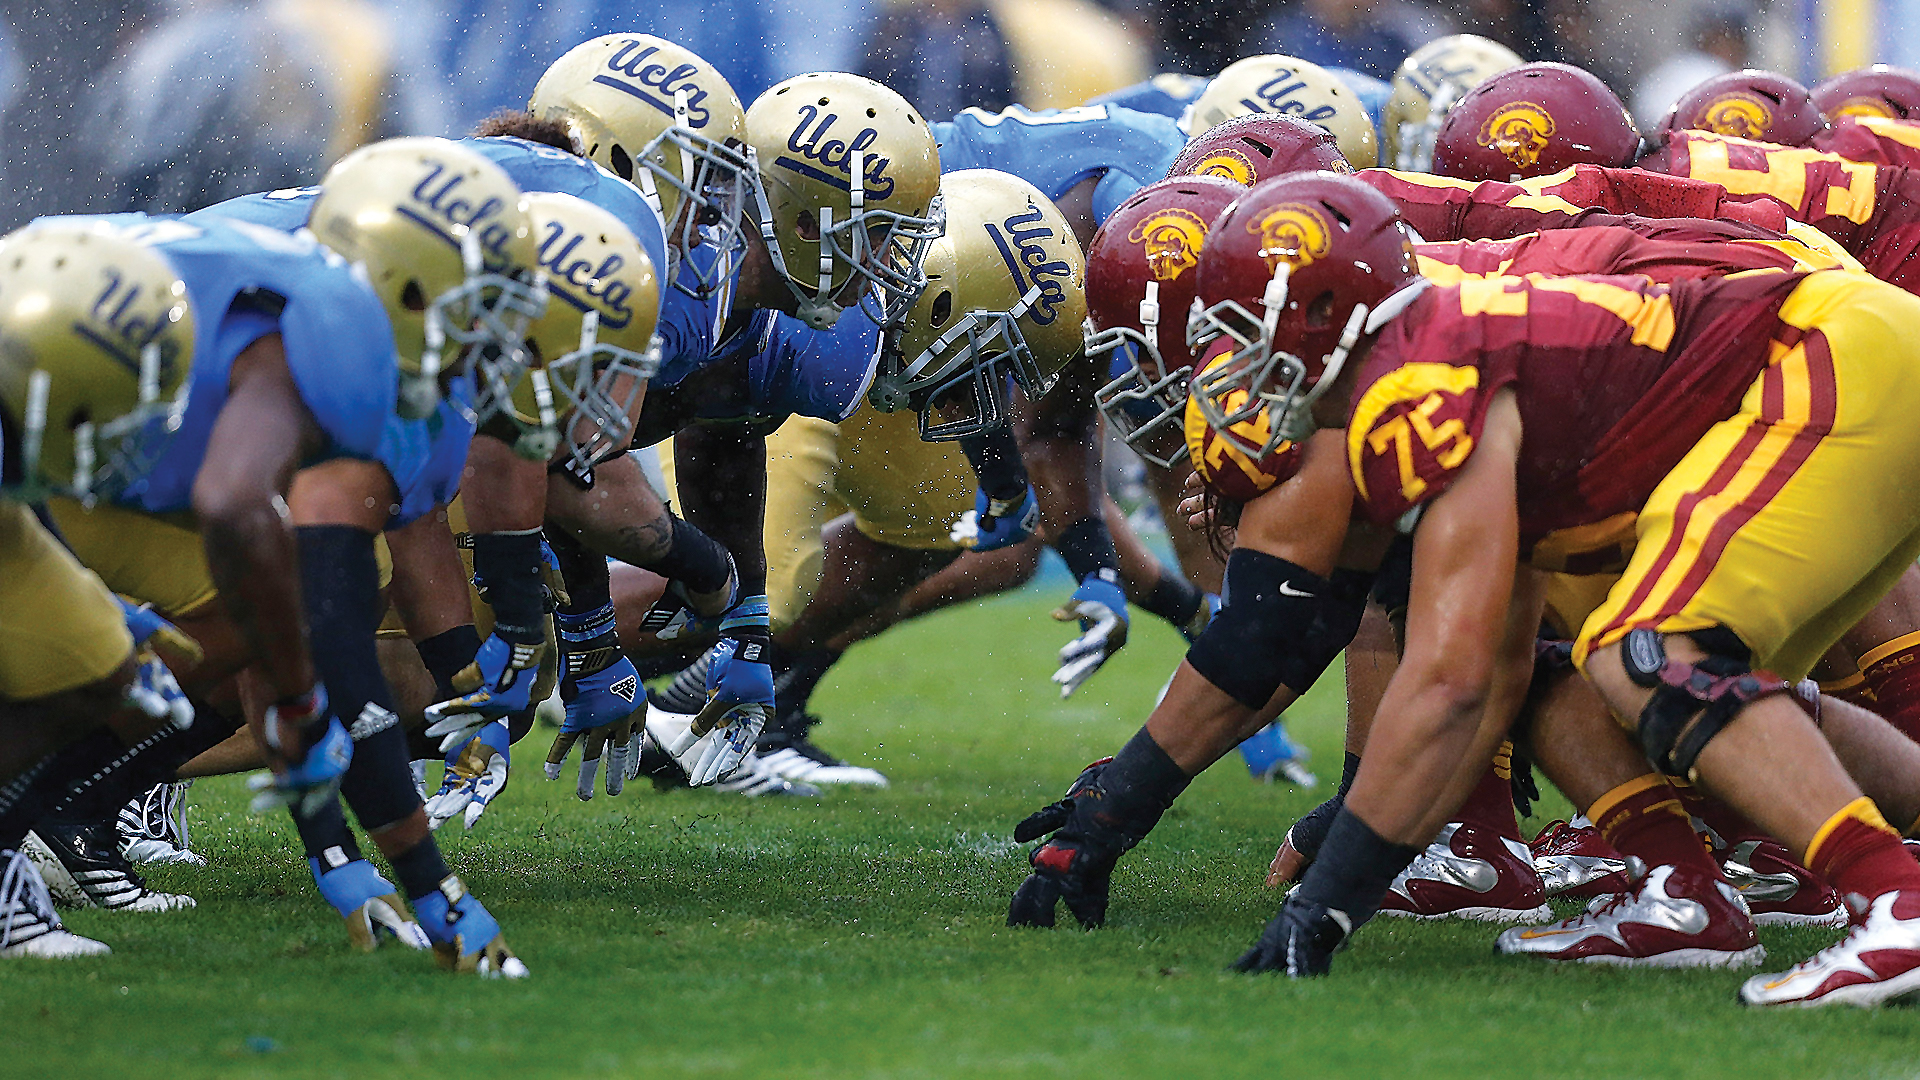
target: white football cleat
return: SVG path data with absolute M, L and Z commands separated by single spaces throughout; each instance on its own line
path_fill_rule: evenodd
M 1754 966 L 1764 960 L 1765 951 L 1756 938 L 1754 922 L 1738 892 L 1717 877 L 1690 867 L 1660 866 L 1648 871 L 1638 859 L 1626 860 L 1634 883 L 1628 892 L 1596 896 L 1582 914 L 1552 925 L 1508 928 L 1496 940 L 1496 951 L 1511 955 L 1528 955 L 1553 960 L 1625 966 L 1731 968 Z
M 177 864 L 205 866 L 207 859 L 189 848 L 185 796 L 192 780 L 160 784 L 131 800 L 119 812 L 117 825 L 119 842 L 123 856 L 132 864 Z
M 1811 1007 L 1835 1004 L 1866 1006 L 1920 999 L 1920 891 L 1894 890 L 1869 901 L 1855 893 L 1846 898 L 1854 920 L 1850 933 L 1842 940 L 1783 972 L 1753 976 L 1741 987 L 1740 998 L 1747 1005 Z
M 27 835 L 21 849 L 39 870 L 53 899 L 69 906 L 133 912 L 164 912 L 194 908 L 192 896 L 152 891 L 119 851 L 116 843 L 106 838 L 114 831 L 112 822 L 81 824 L 42 821 L 40 830 Z
M 29 957 L 61 959 L 110 954 L 111 949 L 104 943 L 75 934 L 64 927 L 54 909 L 46 886 L 31 859 L 20 851 L 0 851 L 0 957 Z
M 756 753 L 750 752 L 735 771 L 713 785 L 714 790 L 751 797 L 780 796 L 818 797 L 822 794 L 819 788 L 811 784 L 784 776 L 771 768 L 768 759 Z
M 853 765 L 830 754 L 813 743 L 809 736 L 810 729 L 820 722 L 818 716 L 803 714 L 785 716 L 771 722 L 756 741 L 756 748 L 765 768 L 786 779 L 806 785 L 839 785 L 887 788 L 889 780 L 876 769 Z

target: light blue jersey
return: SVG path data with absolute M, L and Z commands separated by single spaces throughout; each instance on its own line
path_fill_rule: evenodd
M 728 395 L 703 402 L 689 421 L 745 421 L 771 429 L 790 415 L 801 415 L 839 423 L 851 416 L 859 407 L 873 379 L 880 351 L 880 331 L 872 321 L 854 312 L 840 319 L 831 330 L 814 330 L 795 317 L 764 310 L 757 312 L 747 328 L 727 339 L 713 357 L 714 363 L 744 361 L 744 379 L 730 386 Z
M 1091 99 L 1088 105 L 1111 105 L 1136 111 L 1158 114 L 1177 121 L 1210 84 L 1211 79 L 1207 77 L 1168 72 L 1156 75 L 1144 81 Z
M 473 382 L 469 375 L 455 380 L 433 415 L 415 421 L 389 415 L 383 433 L 377 458 L 391 475 L 398 493 L 397 507 L 389 518 L 387 528 L 396 529 L 409 524 L 452 501 L 458 491 L 474 433 Z
M 1138 189 L 1163 178 L 1187 141 L 1174 121 L 1164 116 L 1105 105 L 1091 105 L 1061 110 L 1031 111 L 1016 105 L 996 114 L 968 108 L 951 121 L 930 124 L 936 139 L 943 173 L 973 168 L 995 169 L 1026 179 L 1050 199 L 1058 199 L 1081 181 L 1098 176 L 1093 208 L 1096 221 L 1103 221 Z
M 184 413 L 148 475 L 135 479 L 118 500 L 123 506 L 154 513 L 187 511 L 215 422 L 227 399 L 232 365 L 238 354 L 265 335 L 279 333 L 296 389 L 327 441 L 313 462 L 338 457 L 377 459 L 386 417 L 394 413 L 398 374 L 393 335 L 381 303 L 364 281 L 339 258 L 309 239 L 246 223 L 121 214 L 79 219 L 104 221 L 163 255 L 186 285 L 195 316 L 195 340 Z
M 1338 78 L 1348 89 L 1352 90 L 1360 101 L 1375 129 L 1376 136 L 1383 131 L 1385 109 L 1391 97 L 1392 89 L 1389 83 L 1360 72 L 1338 67 L 1329 67 L 1327 71 Z

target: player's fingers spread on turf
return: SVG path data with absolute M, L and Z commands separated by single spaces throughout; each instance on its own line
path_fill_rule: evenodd
M 1060 892 L 1058 884 L 1051 879 L 1039 874 L 1030 874 L 1016 891 L 1011 901 L 1007 920 L 1008 926 L 1028 926 L 1050 928 L 1055 925 L 1055 908 Z

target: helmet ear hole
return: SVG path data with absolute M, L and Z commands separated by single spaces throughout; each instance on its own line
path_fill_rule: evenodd
M 952 315 L 953 299 L 951 290 L 942 289 L 936 296 L 931 307 L 931 324 L 935 327 L 944 326 Z
M 614 144 L 609 151 L 609 158 L 616 174 L 624 180 L 632 181 L 635 170 L 633 160 L 621 144 Z
M 401 303 L 410 311 L 419 312 L 424 311 L 427 305 L 427 300 L 423 289 L 418 279 L 409 279 L 400 294 Z
M 1308 328 L 1318 330 L 1331 326 L 1334 303 L 1334 295 L 1332 291 L 1327 291 L 1318 296 L 1306 308 L 1306 323 Z

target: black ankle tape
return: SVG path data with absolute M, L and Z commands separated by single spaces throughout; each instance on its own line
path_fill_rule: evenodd
M 304 815 L 292 807 L 291 815 L 306 856 L 319 861 L 323 869 L 331 869 L 346 862 L 361 858 L 362 854 L 341 810 L 338 800 L 329 799 L 312 815 Z M 329 849 L 337 849 L 343 858 L 336 862 Z
M 1181 574 L 1163 568 L 1161 575 L 1140 603 L 1140 607 L 1178 627 L 1184 627 L 1193 619 L 1204 599 L 1204 594 Z
M 428 836 L 412 847 L 387 859 L 409 901 L 415 901 L 429 893 L 436 891 L 439 885 L 451 872 L 432 837 Z
M 1074 523 L 1061 532 L 1052 545 L 1063 560 L 1077 582 L 1101 569 L 1117 567 L 1117 557 L 1114 545 L 1102 515 L 1095 514 Z
M 1113 758 L 1102 775 L 1102 783 L 1116 812 L 1125 813 L 1150 811 L 1156 817 L 1174 802 L 1192 780 L 1151 736 L 1144 725 Z
M 1394 879 L 1419 855 L 1423 848 L 1392 843 L 1377 834 L 1350 810 L 1344 806 L 1335 818 L 1318 853 L 1301 884 L 1301 896 L 1305 899 L 1346 913 L 1356 927 L 1373 917 Z
M 545 562 L 541 547 L 541 532 L 537 530 L 477 534 L 473 536 L 474 574 L 476 586 L 493 613 L 495 620 L 494 632 L 505 640 L 519 644 L 531 644 L 542 640 L 546 601 L 543 571 Z

